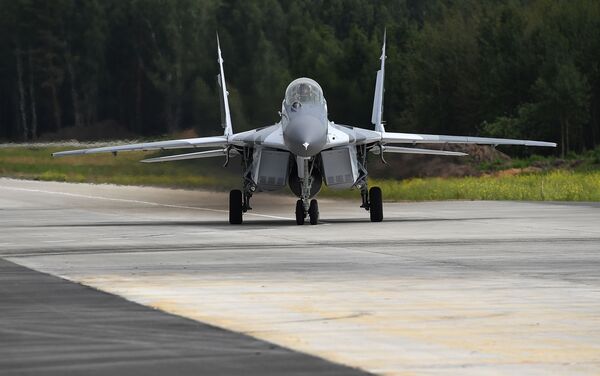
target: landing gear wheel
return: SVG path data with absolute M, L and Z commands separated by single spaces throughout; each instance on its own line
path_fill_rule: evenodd
M 296 204 L 296 209 L 295 213 L 296 215 L 296 221 L 297 225 L 304 225 L 306 213 L 305 213 L 303 201 L 302 200 L 298 200 Z
M 309 214 L 310 222 L 311 225 L 316 225 L 318 222 L 319 218 L 319 214 L 318 203 L 316 199 L 312 199 L 310 203 L 308 214 Z
M 381 222 L 383 219 L 382 190 L 378 187 L 373 187 L 369 190 L 370 212 L 370 218 L 372 222 Z
M 243 210 L 242 193 L 239 189 L 230 191 L 229 204 L 229 224 L 242 224 L 243 220 Z

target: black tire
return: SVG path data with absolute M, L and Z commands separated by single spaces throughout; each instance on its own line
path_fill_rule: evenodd
M 370 218 L 372 222 L 381 222 L 383 219 L 383 217 L 382 190 L 378 187 L 373 187 L 369 190 L 370 212 Z
M 242 193 L 239 189 L 230 191 L 229 204 L 229 224 L 242 224 L 243 220 L 242 197 Z
M 308 214 L 309 214 L 310 222 L 311 225 L 316 225 L 318 222 L 319 218 L 319 214 L 318 203 L 316 199 L 312 199 L 310 203 Z
M 305 214 L 303 202 L 302 200 L 298 200 L 296 204 L 296 208 L 295 212 L 296 216 L 296 221 L 297 225 L 304 225 L 305 219 Z

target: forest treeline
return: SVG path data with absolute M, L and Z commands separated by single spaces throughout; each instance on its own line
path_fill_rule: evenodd
M 152 136 L 194 127 L 202 136 L 219 133 L 219 110 L 216 86 L 216 31 L 220 34 L 235 130 L 244 130 L 276 122 L 286 84 L 298 76 L 314 77 L 324 88 L 331 119 L 344 124 L 369 127 L 373 93 L 384 27 L 388 37 L 384 118 L 389 130 L 528 138 L 558 141 L 561 146 L 558 152 L 579 151 L 596 147 L 600 142 L 600 2 L 596 0 L 375 0 L 0 0 L 0 138 L 14 141 L 33 140 L 66 127 L 94 127 L 103 122 L 113 122 L 138 135 Z

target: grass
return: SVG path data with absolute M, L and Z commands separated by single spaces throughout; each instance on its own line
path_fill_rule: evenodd
M 524 168 L 533 167 L 545 170 L 561 168 L 566 168 L 578 172 L 596 171 L 600 169 L 600 147 L 593 150 L 589 150 L 580 154 L 570 153 L 564 158 L 559 158 L 548 156 L 533 155 L 526 158 L 517 158 L 506 161 L 500 160 L 480 163 L 478 169 L 483 172 L 490 172 L 499 171 L 512 168 Z
M 139 160 L 158 154 L 138 152 L 122 153 L 117 157 L 107 154 L 54 158 L 49 154 L 66 148 L 57 146 L 29 147 L 0 147 L 0 176 L 27 179 L 72 182 L 107 183 L 126 185 L 142 185 L 183 188 L 199 188 L 219 190 L 226 190 L 240 185 L 239 169 L 221 169 L 222 159 L 195 160 L 152 164 L 140 164 Z M 400 181 L 394 180 L 370 180 L 370 186 L 379 186 L 383 189 L 385 200 L 519 200 L 600 201 L 600 169 L 587 166 L 583 169 L 553 169 L 516 175 L 455 178 L 417 178 Z M 324 188 L 322 195 L 331 197 L 360 198 L 357 191 L 335 191 Z M 514 161 L 514 166 L 524 166 L 536 161 Z M 231 164 L 236 166 L 240 160 L 234 159 Z M 597 154 L 590 154 L 590 159 L 596 158 Z
M 240 182 L 240 178 L 227 171 L 220 171 L 224 159 L 217 159 L 197 161 L 185 161 L 169 163 L 141 164 L 140 160 L 157 154 L 138 152 L 121 153 L 116 158 L 111 154 L 102 154 L 56 158 L 51 157 L 51 153 L 65 149 L 65 147 L 5 147 L 0 149 L 0 176 L 26 179 L 69 182 L 108 183 L 126 185 L 143 185 L 184 188 L 199 188 L 222 189 Z
M 370 181 L 371 186 L 381 186 L 386 200 L 405 200 L 412 201 L 435 200 L 494 200 L 559 201 L 600 201 L 600 171 L 590 172 L 576 172 L 564 170 L 554 170 L 556 171 L 508 176 L 492 176 L 453 178 L 417 178 L 400 181 L 394 180 L 386 180 Z M 335 191 L 329 191 L 329 195 L 340 197 L 354 197 L 353 192 Z

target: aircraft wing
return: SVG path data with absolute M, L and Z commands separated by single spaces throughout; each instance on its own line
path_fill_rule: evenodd
M 227 156 L 228 152 L 230 157 L 234 156 L 238 154 L 235 150 L 220 149 L 216 149 L 218 150 L 213 150 L 198 152 L 182 154 L 145 159 L 140 162 L 147 163 L 151 163 L 164 162 L 204 158 L 221 157 Z
M 460 136 L 432 135 L 428 134 L 415 134 L 405 133 L 383 132 L 381 140 L 384 144 L 407 143 L 413 144 L 428 143 L 458 143 L 471 144 L 494 145 L 517 145 L 528 146 L 551 147 L 556 147 L 556 143 L 549 142 L 513 139 L 491 138 Z
M 467 156 L 468 154 L 461 152 L 450 151 L 430 149 L 425 149 L 409 147 L 382 146 L 383 152 L 391 153 L 406 154 L 415 154 L 432 155 L 455 156 Z M 379 155 L 380 150 L 377 148 L 375 148 L 371 151 Z
M 51 154 L 55 157 L 101 153 L 116 153 L 126 151 L 140 151 L 159 150 L 174 149 L 191 148 L 214 147 L 225 147 L 228 143 L 227 136 L 216 136 L 214 137 L 208 137 L 184 139 L 142 143 L 123 145 L 102 147 L 67 151 L 58 152 Z

